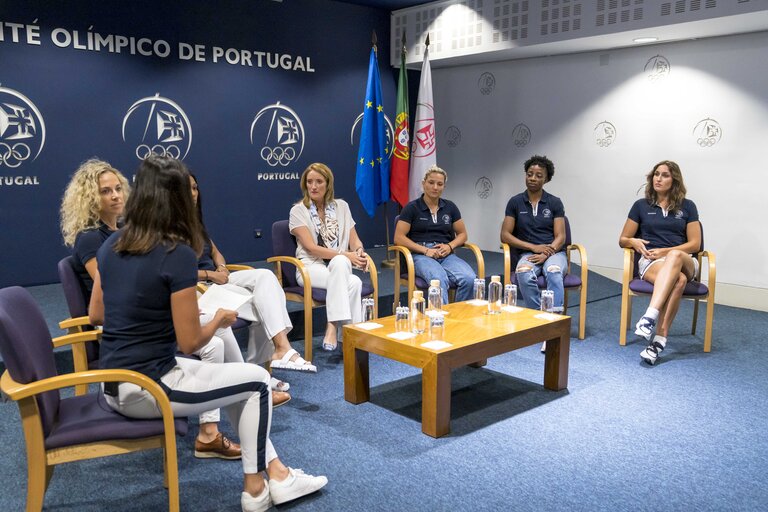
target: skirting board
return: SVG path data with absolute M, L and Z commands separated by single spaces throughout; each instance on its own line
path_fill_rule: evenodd
M 716 304 L 720 304 L 725 305 L 768 312 L 768 289 L 752 287 L 719 282 L 717 284 L 715 299 Z M 595 266 L 590 263 L 589 270 L 615 281 L 621 283 L 622 275 L 622 269 L 618 268 Z

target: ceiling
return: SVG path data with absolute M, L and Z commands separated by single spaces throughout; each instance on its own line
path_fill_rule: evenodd
M 335 0 L 345 3 L 353 4 L 384 9 L 390 11 L 396 10 L 428 3 L 435 1 L 436 0 Z

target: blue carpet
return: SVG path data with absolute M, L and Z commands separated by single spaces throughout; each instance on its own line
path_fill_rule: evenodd
M 762 333 L 768 332 L 768 314 L 717 305 L 711 354 L 702 353 L 702 334 L 690 335 L 691 303 L 683 304 L 660 362 L 654 368 L 642 364 L 638 355 L 645 343 L 630 334 L 628 347 L 618 346 L 619 286 L 591 273 L 586 340 L 578 341 L 573 323 L 568 391 L 552 392 L 542 388 L 543 357 L 535 346 L 493 358 L 485 368 L 464 368 L 453 371 L 451 435 L 435 440 L 421 433 L 421 377 L 416 369 L 371 355 L 371 401 L 357 406 L 344 402 L 342 354 L 322 352 L 315 338 L 317 375 L 283 371 L 274 374 L 291 382 L 292 402 L 274 411 L 272 440 L 285 463 L 327 475 L 331 483 L 320 493 L 278 508 L 282 510 L 373 510 L 377 511 L 468 510 L 764 510 L 768 509 L 767 441 L 764 426 L 768 421 L 768 383 L 762 371 L 768 352 Z M 46 510 L 79 511 L 116 510 L 161 510 L 166 507 L 160 451 L 58 466 L 45 499 Z M 179 443 L 182 510 L 239 510 L 240 462 L 194 459 L 191 453 L 196 427 Z M 5 456 L 0 462 L 0 510 L 23 510 L 25 485 L 24 443 L 15 403 L 0 404 L 0 438 Z M 638 317 L 648 300 L 635 300 L 634 318 Z M 56 354 L 66 365 L 67 353 Z M 222 430 L 233 432 L 223 421 Z

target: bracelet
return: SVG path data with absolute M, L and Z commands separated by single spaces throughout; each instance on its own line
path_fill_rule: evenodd
M 203 271 L 205 272 L 205 280 L 208 281 L 209 281 L 209 275 L 207 270 Z

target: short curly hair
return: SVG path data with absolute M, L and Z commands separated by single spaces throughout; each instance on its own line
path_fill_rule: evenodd
M 98 227 L 100 218 L 100 208 L 99 179 L 102 174 L 109 172 L 115 174 L 123 188 L 124 198 L 126 202 L 130 192 L 130 187 L 126 178 L 116 169 L 107 162 L 93 158 L 82 163 L 74 173 L 64 193 L 60 209 L 60 226 L 65 245 L 72 247 L 78 234 L 85 230 Z
M 534 155 L 524 162 L 524 171 L 527 172 L 530 167 L 536 165 L 546 169 L 547 175 L 547 182 L 551 181 L 555 173 L 555 167 L 552 161 L 545 156 L 538 155 Z

